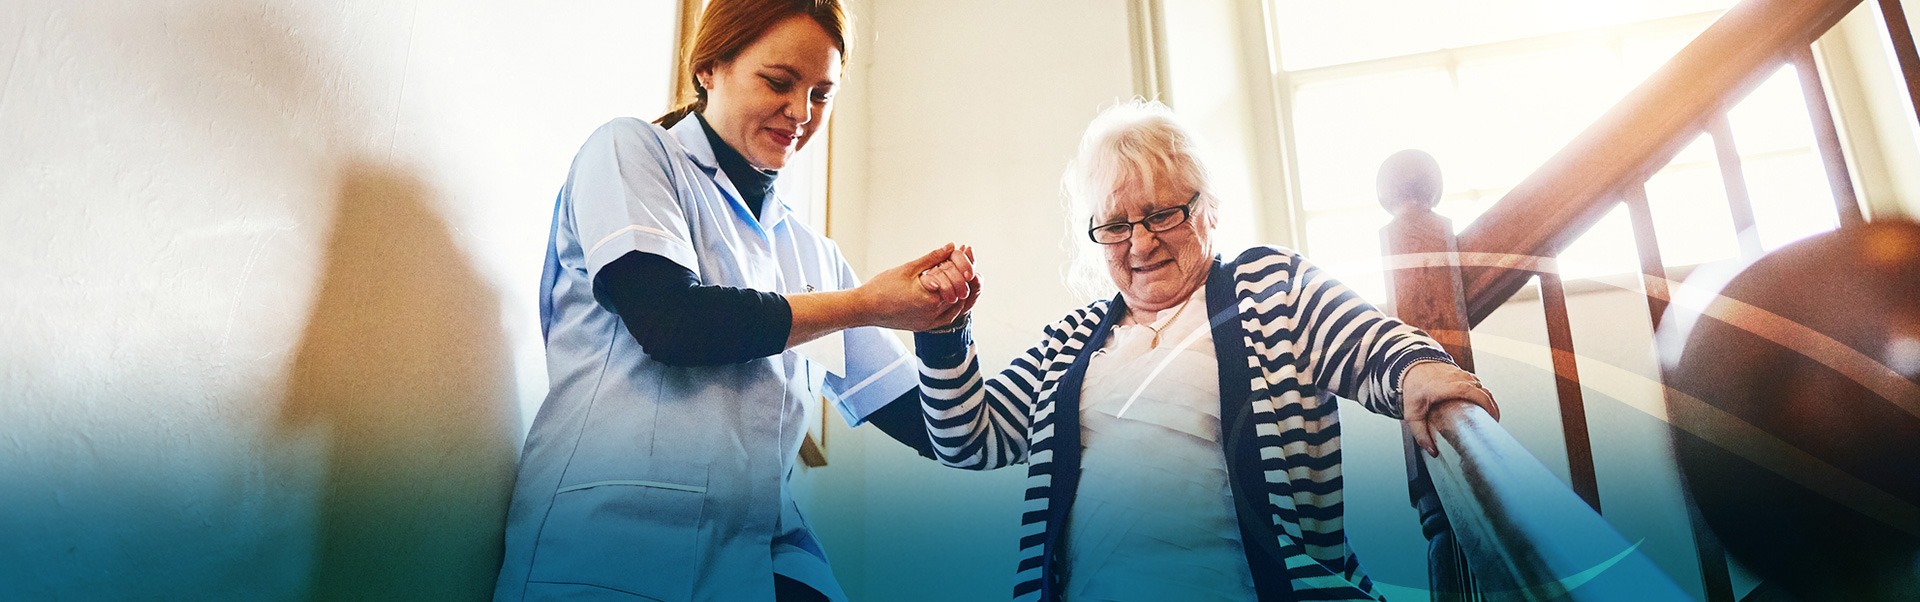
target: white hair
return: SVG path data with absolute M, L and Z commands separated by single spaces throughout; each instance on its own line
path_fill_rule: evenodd
M 1163 174 L 1200 193 L 1191 218 L 1207 235 L 1220 201 L 1209 186 L 1209 175 L 1197 138 L 1168 107 L 1160 102 L 1135 99 L 1110 106 L 1092 120 L 1081 140 L 1077 154 L 1068 167 L 1061 183 L 1067 200 L 1067 228 L 1071 242 L 1066 279 L 1072 290 L 1091 299 L 1110 297 L 1116 289 L 1107 271 L 1101 245 L 1090 240 L 1087 234 L 1093 216 L 1110 206 L 1116 193 L 1126 186 L 1154 190 L 1156 176 Z

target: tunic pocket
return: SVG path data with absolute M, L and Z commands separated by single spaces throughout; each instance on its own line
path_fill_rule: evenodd
M 535 585 L 530 591 L 545 589 L 537 584 L 589 586 L 613 597 L 624 594 L 668 602 L 691 600 L 699 529 L 706 490 L 705 471 L 690 469 L 677 471 L 671 479 L 611 479 L 586 482 L 560 487 L 538 540 L 530 579 Z

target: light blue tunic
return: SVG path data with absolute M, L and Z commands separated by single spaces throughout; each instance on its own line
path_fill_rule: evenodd
M 596 130 L 579 152 L 557 200 L 540 301 L 551 388 L 530 429 L 513 494 L 495 600 L 547 599 L 772 600 L 775 572 L 800 580 L 838 601 L 846 598 L 828 570 L 826 558 L 789 493 L 788 481 L 810 417 L 811 400 L 827 394 L 852 424 L 917 385 L 914 365 L 894 335 L 873 327 L 843 331 L 846 378 L 835 377 L 793 351 L 736 365 L 690 368 L 671 367 L 649 359 L 615 314 L 594 301 L 591 281 L 602 267 L 631 250 L 663 256 L 693 271 L 703 284 L 789 293 L 852 288 L 859 282 L 833 243 L 799 222 L 782 202 L 769 203 L 761 220 L 754 220 L 721 170 L 698 119 L 685 119 L 670 131 L 636 119 L 617 119 Z

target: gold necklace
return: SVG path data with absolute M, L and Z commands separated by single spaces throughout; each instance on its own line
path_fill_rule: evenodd
M 1150 324 L 1142 323 L 1140 324 L 1154 333 L 1150 341 L 1150 349 L 1156 349 L 1161 336 L 1161 331 L 1165 328 L 1183 312 L 1185 307 L 1192 302 L 1192 296 L 1188 296 L 1190 297 L 1178 307 L 1173 315 L 1168 318 L 1157 328 Z

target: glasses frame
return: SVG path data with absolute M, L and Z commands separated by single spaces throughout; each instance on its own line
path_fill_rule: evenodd
M 1169 231 L 1187 223 L 1191 218 L 1192 208 L 1198 199 L 1201 191 L 1196 191 L 1188 201 L 1181 205 L 1157 210 L 1150 213 L 1137 220 L 1125 220 L 1096 225 L 1091 225 L 1087 232 L 1088 238 L 1097 244 L 1106 245 L 1112 245 L 1130 241 L 1134 230 L 1133 226 L 1138 225 L 1150 232 L 1157 233 Z M 1097 231 L 1107 228 L 1123 224 L 1127 226 L 1125 237 L 1111 242 L 1102 241 L 1096 236 Z M 1147 223 L 1156 217 L 1174 211 L 1180 212 L 1180 219 L 1162 228 L 1156 229 Z

